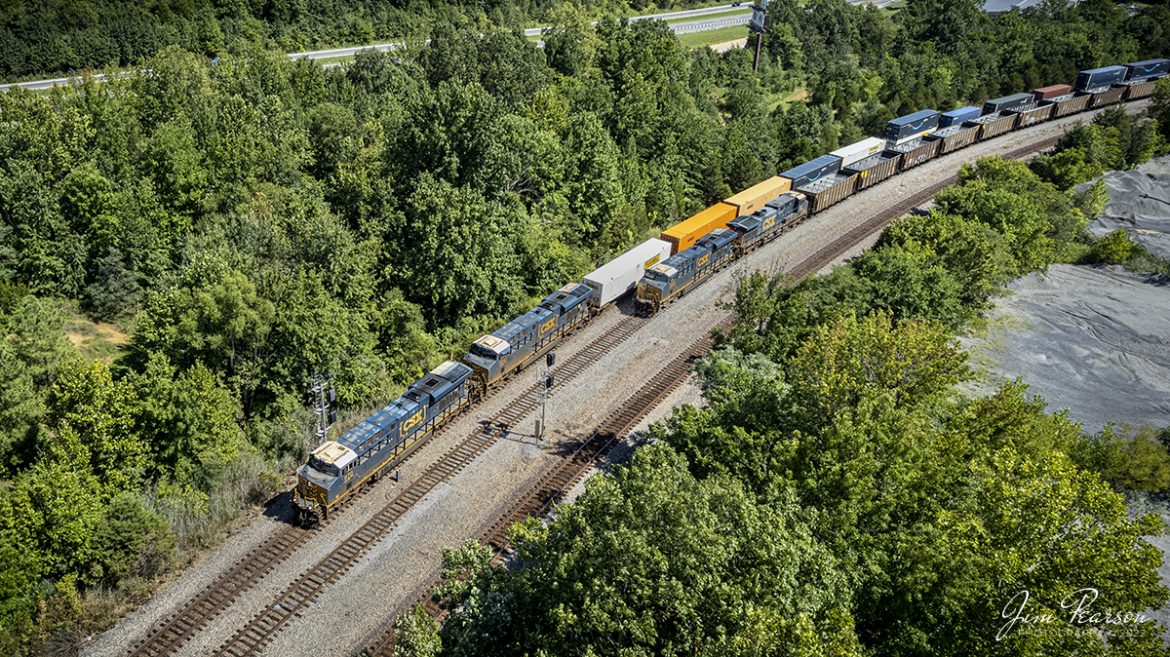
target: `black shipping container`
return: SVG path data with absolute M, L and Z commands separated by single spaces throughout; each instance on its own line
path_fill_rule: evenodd
M 793 189 L 799 188 L 839 172 L 841 161 L 839 157 L 831 155 L 824 155 L 781 173 L 780 176 L 789 179 Z
M 891 120 L 887 124 L 884 137 L 891 142 L 895 142 L 925 131 L 932 130 L 938 126 L 940 114 L 934 110 L 923 110 Z
M 1126 74 L 1126 66 L 1110 66 L 1100 68 L 1084 70 L 1079 72 L 1074 86 L 1076 91 L 1082 92 L 1087 90 L 1108 87 L 1123 80 Z
M 1160 58 L 1125 64 L 1125 80 L 1142 80 L 1170 75 L 1170 59 Z
M 1019 93 L 1011 95 L 989 100 L 984 103 L 983 110 L 983 114 L 991 114 L 997 112 L 1004 112 L 1018 108 L 1034 102 L 1034 95 L 1030 93 Z

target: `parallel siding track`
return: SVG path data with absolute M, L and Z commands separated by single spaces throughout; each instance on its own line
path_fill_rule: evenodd
M 509 404 L 430 466 L 414 481 L 325 557 L 300 576 L 278 595 L 275 601 L 248 622 L 214 653 L 214 657 L 239 657 L 256 654 L 293 618 L 314 602 L 326 588 L 336 582 L 357 563 L 364 554 L 393 528 L 406 513 L 436 487 L 454 477 L 501 437 L 507 435 L 508 429 L 537 408 L 544 381 L 531 385 Z M 599 358 L 625 341 L 648 322 L 644 318 L 629 318 L 573 355 L 556 368 L 558 386 L 575 378 Z

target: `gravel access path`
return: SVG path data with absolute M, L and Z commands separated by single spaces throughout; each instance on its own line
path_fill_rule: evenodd
M 826 211 L 766 247 L 756 251 L 661 312 L 639 331 L 575 380 L 558 388 L 547 404 L 548 427 L 543 445 L 531 435 L 539 411 L 518 423 L 465 470 L 431 492 L 339 582 L 328 588 L 303 616 L 290 622 L 262 654 L 278 657 L 299 654 L 350 657 L 389 619 L 394 610 L 413 599 L 420 584 L 433 580 L 441 561 L 441 548 L 457 545 L 486 528 L 516 496 L 557 460 L 556 447 L 588 431 L 685 346 L 709 330 L 724 301 L 732 296 L 737 278 L 750 270 L 786 270 L 815 253 L 863 217 L 897 204 L 909 194 L 952 176 L 961 164 L 982 157 L 1002 154 L 1057 136 L 1076 123 L 1089 120 L 1088 113 L 1048 123 L 977 145 L 917 167 Z M 315 532 L 302 547 L 209 625 L 177 654 L 187 656 L 204 655 L 214 650 L 265 606 L 287 585 L 361 525 L 428 466 L 542 375 L 536 366 L 454 422 L 422 448 L 403 466 L 401 483 L 385 478 L 322 529 Z M 167 617 L 235 561 L 278 529 L 281 520 L 259 516 L 222 546 L 87 647 L 85 657 L 120 657 L 158 621 Z M 556 351 L 561 362 L 625 318 L 628 308 L 610 308 Z M 671 406 L 663 403 L 646 421 L 666 416 Z M 1144 103 L 1135 103 L 1129 111 L 1144 109 Z

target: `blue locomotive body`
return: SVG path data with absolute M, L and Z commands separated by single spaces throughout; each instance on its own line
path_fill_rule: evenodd
M 469 403 L 468 382 L 472 372 L 466 364 L 447 361 L 411 385 L 401 397 L 353 427 L 335 441 L 328 441 L 313 451 L 307 462 L 298 469 L 298 484 L 294 492 L 294 503 L 303 522 L 314 516 L 322 520 L 355 489 L 365 482 L 376 478 L 386 467 L 408 451 L 423 437 Z
M 738 233 L 732 229 L 722 228 L 715 230 L 701 239 L 693 246 L 648 269 L 637 287 L 636 296 L 638 307 L 643 313 L 654 312 L 664 304 L 703 282 L 713 273 L 733 259 L 735 253 L 734 248 Z
M 527 365 L 536 357 L 542 354 L 564 335 L 589 317 L 593 308 L 590 302 L 592 295 L 591 289 L 583 283 L 573 283 L 546 297 L 537 307 L 506 324 L 492 333 L 476 340 L 462 360 L 473 370 L 472 394 L 476 397 L 485 394 L 487 389 L 511 373 Z

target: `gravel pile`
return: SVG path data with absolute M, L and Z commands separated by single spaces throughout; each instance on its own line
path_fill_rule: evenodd
M 1155 159 L 1129 171 L 1116 171 L 1105 174 L 1104 181 L 1110 197 L 1102 214 L 1090 223 L 1089 229 L 1092 234 L 1101 236 L 1120 228 L 1125 229 L 1131 238 L 1152 253 L 1164 258 L 1170 258 L 1170 156 Z
M 1070 417 L 1092 433 L 1111 422 L 1160 427 L 1170 425 L 1170 319 L 1170 278 L 1136 273 L 1120 267 L 1091 267 L 1056 264 L 1045 273 L 1033 273 L 1010 284 L 1011 293 L 1000 299 L 991 315 L 987 335 L 967 342 L 977 361 L 986 361 L 989 384 L 1020 376 L 1033 393 L 1047 399 L 1051 410 L 1068 409 Z

